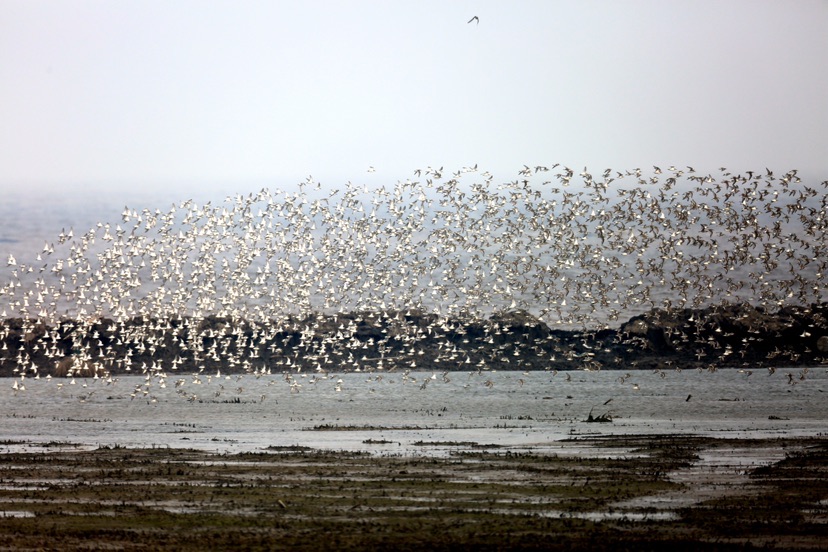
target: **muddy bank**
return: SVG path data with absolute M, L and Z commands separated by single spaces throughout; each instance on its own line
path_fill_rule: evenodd
M 828 362 L 828 302 L 804 307 L 785 307 L 773 313 L 747 305 L 725 305 L 705 309 L 656 310 L 632 318 L 616 328 L 573 330 L 555 329 L 524 311 L 503 312 L 486 319 L 449 319 L 418 311 L 362 312 L 304 316 L 261 322 L 214 317 L 153 319 L 138 317 L 120 321 L 109 319 L 67 320 L 51 325 L 32 319 L 6 319 L 0 323 L 0 376 L 75 376 L 182 371 L 260 372 L 305 371 L 458 370 L 681 369 L 700 368 L 812 366 Z
M 595 550 L 684 550 L 823 549 L 828 529 L 828 439 L 731 440 L 664 435 L 595 438 L 564 442 L 560 454 L 550 455 L 532 451 L 508 453 L 477 443 L 453 443 L 457 450 L 447 458 L 378 456 L 374 454 L 314 451 L 298 447 L 271 447 L 258 452 L 231 455 L 179 449 L 121 449 L 73 450 L 67 446 L 30 452 L 0 453 L 0 541 L 6 549 L 43 549 L 198 550 L 223 548 L 246 549 L 357 549 L 439 550 L 462 546 L 480 549 Z M 20 449 L 21 442 L 4 446 Z

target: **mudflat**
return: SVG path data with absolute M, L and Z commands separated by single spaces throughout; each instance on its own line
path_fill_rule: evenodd
M 367 441 L 365 452 L 331 452 L 295 446 L 272 447 L 256 452 L 221 454 L 189 449 L 153 448 L 101 448 L 86 450 L 62 443 L 40 448 L 17 442 L 2 443 L 0 455 L 0 550 L 325 550 L 395 549 L 404 550 L 476 549 L 599 550 L 828 550 L 828 437 L 760 439 L 719 439 L 699 436 L 649 435 L 582 438 L 562 442 L 557 452 L 525 450 L 518 452 L 476 442 L 422 442 L 423 455 L 378 455 Z

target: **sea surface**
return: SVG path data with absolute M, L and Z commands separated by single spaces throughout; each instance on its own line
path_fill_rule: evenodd
M 122 190 L 86 189 L 80 185 L 70 191 L 47 188 L 18 187 L 0 191 L 0 253 L 4 262 L 9 253 L 26 262 L 30 262 L 42 251 L 44 244 L 55 242 L 61 232 L 72 230 L 78 236 L 102 223 L 117 224 L 125 207 L 139 210 L 148 209 L 166 212 L 173 205 L 195 197 L 201 202 L 221 202 L 227 196 L 217 189 L 194 193 L 190 190 L 177 190 L 173 188 L 164 191 L 133 189 Z
M 647 371 L 542 372 L 358 373 L 311 375 L 292 374 L 290 381 L 283 375 L 171 375 L 162 386 L 138 376 L 103 379 L 26 379 L 21 392 L 19 379 L 0 379 L 0 451 L 41 450 L 45 447 L 180 447 L 222 452 L 278 450 L 295 446 L 329 450 L 365 451 L 377 455 L 447 455 L 459 447 L 498 446 L 498 450 L 573 451 L 578 447 L 561 447 L 565 440 L 607 435 L 650 434 L 702 435 L 725 438 L 824 436 L 828 431 L 828 368 L 823 366 L 806 369 L 722 369 L 714 373 L 694 371 L 654 373 Z M 608 414 L 612 422 L 587 423 L 590 412 L 595 417 Z

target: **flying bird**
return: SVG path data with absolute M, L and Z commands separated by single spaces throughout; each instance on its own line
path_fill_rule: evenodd
M 478 16 L 474 16 L 466 23 L 470 23 L 469 24 L 474 21 L 477 23 L 475 24 L 479 24 L 479 20 Z

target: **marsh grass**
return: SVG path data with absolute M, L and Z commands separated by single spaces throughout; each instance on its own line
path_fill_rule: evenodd
M 600 450 L 605 454 L 556 455 L 483 449 L 462 442 L 448 457 L 380 457 L 366 453 L 321 451 L 289 446 L 242 454 L 216 454 L 197 450 L 108 448 L 0 454 L 0 512 L 31 514 L 0 518 L 0 541 L 10 549 L 52 549 L 58 541 L 62 550 L 108 548 L 127 550 L 282 549 L 446 549 L 460 545 L 482 549 L 633 549 L 690 550 L 703 543 L 706 549 L 736 550 L 768 545 L 797 547 L 825 542 L 828 493 L 828 440 L 800 441 L 781 462 L 750 471 L 754 490 L 747 494 L 734 493 L 678 509 L 675 520 L 637 519 L 632 514 L 647 515 L 647 509 L 622 511 L 631 517 L 602 515 L 618 512 L 619 505 L 636 498 L 671 493 L 693 493 L 692 485 L 677 483 L 667 475 L 691 466 L 701 452 L 727 446 L 725 441 L 697 437 L 636 436 L 580 440 L 577 445 Z

